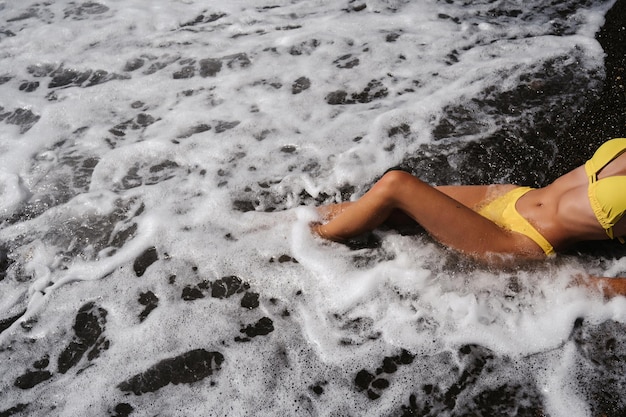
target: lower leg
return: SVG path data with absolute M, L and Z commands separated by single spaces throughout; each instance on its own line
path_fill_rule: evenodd
M 545 256 L 539 246 L 526 236 L 505 231 L 491 221 L 482 216 L 449 195 L 406 173 L 393 171 L 386 174 L 361 199 L 349 205 L 326 224 L 316 226 L 313 230 L 325 238 L 337 241 L 346 240 L 372 230 L 388 220 L 392 214 L 400 211 L 407 215 L 420 225 L 434 238 L 444 245 L 479 258 L 489 259 L 493 253 L 500 254 L 519 254 L 533 258 Z M 484 195 L 486 189 L 479 187 L 471 187 L 478 200 Z
M 341 202 L 343 203 L 330 204 L 317 207 L 316 209 L 322 221 L 326 222 L 333 219 L 347 209 L 351 205 L 355 203 L 351 202 Z
M 316 224 L 311 228 L 314 232 L 327 239 L 338 241 L 343 241 L 360 235 L 376 228 L 391 218 L 405 223 L 409 217 L 404 214 L 395 210 L 393 195 L 395 184 L 384 177 L 375 184 L 365 195 L 355 202 L 343 203 L 323 207 L 317 210 L 324 220 L 329 220 L 324 224 Z

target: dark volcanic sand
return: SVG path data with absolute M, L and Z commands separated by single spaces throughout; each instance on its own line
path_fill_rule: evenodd
M 464 122 L 470 120 L 469 126 L 480 125 L 481 120 L 472 120 L 471 109 L 463 105 L 453 108 L 444 108 L 443 122 L 434 129 L 435 142 L 426 146 L 430 152 L 421 151 L 406 157 L 398 167 L 404 169 L 429 182 L 439 184 L 461 183 L 466 184 L 485 184 L 507 182 L 536 187 L 545 186 L 561 175 L 584 163 L 600 144 L 611 138 L 626 136 L 626 91 L 624 85 L 626 62 L 626 0 L 618 0 L 607 14 L 605 23 L 596 36 L 605 52 L 606 78 L 601 74 L 585 74 L 574 64 L 562 71 L 552 68 L 550 62 L 521 81 L 517 89 L 492 95 L 488 91 L 473 103 L 482 108 L 492 108 L 495 113 L 506 114 L 513 108 L 529 111 L 534 115 L 518 126 L 503 123 L 492 135 L 481 140 L 468 142 L 453 151 L 464 157 L 453 166 L 449 165 L 446 154 L 451 148 L 446 138 L 458 136 Z M 479 171 L 476 167 L 491 167 Z
M 605 61 L 606 78 L 604 87 L 597 98 L 591 98 L 583 113 L 574 115 L 571 126 L 566 129 L 558 161 L 566 168 L 582 163 L 591 155 L 598 145 L 611 138 L 626 136 L 626 90 L 625 86 L 626 66 L 626 0 L 618 0 L 607 14 L 605 23 L 596 36 L 606 54 Z M 580 152 L 583 148 L 587 152 Z M 586 150 L 583 144 L 587 144 Z
M 626 0 L 618 0 L 606 17 L 606 23 L 597 36 L 607 54 L 605 61 L 606 80 L 602 89 L 595 93 L 580 92 L 582 96 L 588 95 L 587 102 L 580 114 L 560 115 L 548 130 L 529 126 L 529 131 L 539 130 L 536 143 L 530 142 L 531 147 L 553 137 L 557 145 L 556 168 L 548 175 L 559 175 L 584 161 L 600 143 L 610 138 L 626 135 L 626 97 L 623 80 L 626 57 L 626 31 L 625 27 Z M 584 351 L 582 355 L 589 367 L 587 383 L 589 389 L 594 415 L 621 416 L 626 409 L 621 399 L 621 377 L 624 373 L 626 348 L 611 334 L 623 334 L 623 325 L 610 321 L 598 326 L 586 326 L 580 321 L 575 327 L 572 337 Z M 192 383 L 218 372 L 224 359 L 220 353 L 195 348 L 179 356 L 167 358 L 119 384 L 121 391 L 137 394 L 149 393 L 171 384 Z M 400 411 L 405 415 L 425 415 L 430 408 L 447 410 L 461 393 L 493 363 L 499 363 L 485 348 L 466 346 L 461 349 L 461 357 L 468 361 L 467 369 L 447 392 L 437 392 L 433 386 L 423 386 L 423 397 L 429 400 L 425 403 L 417 403 L 415 394 L 406 400 Z M 84 354 L 93 359 L 108 347 L 108 341 L 103 336 L 106 323 L 107 310 L 87 302 L 78 313 L 73 330 L 75 334 L 59 358 L 58 367 L 61 374 L 75 366 Z M 516 386 L 505 386 L 496 391 L 483 393 L 476 400 L 477 415 L 498 415 L 496 410 L 517 409 L 519 415 L 542 415 L 540 392 Z M 355 374 L 355 385 L 372 400 L 386 389 L 389 380 L 399 366 L 409 366 L 414 360 L 410 354 L 403 352 L 396 356 L 385 357 L 376 371 L 364 369 Z M 237 277 L 227 277 L 219 280 L 184 289 L 183 296 L 187 302 L 207 296 L 210 289 L 213 298 L 225 298 L 237 293 L 243 293 L 241 304 L 242 308 L 253 309 L 258 306 L 258 295 L 253 294 Z M 42 369 L 48 366 L 49 358 L 45 357 L 32 364 L 35 369 L 25 373 L 14 382 L 19 389 L 29 389 L 53 377 L 50 372 Z M 274 329 L 272 321 L 264 317 L 257 322 L 243 328 L 237 342 L 243 343 L 256 336 L 271 333 Z M 137 277 L 142 276 L 148 266 L 158 259 L 155 251 L 151 249 L 138 258 L 134 265 Z M 152 292 L 141 293 L 139 303 L 147 307 L 140 317 L 146 317 L 160 301 Z M 0 416 L 17 415 L 29 406 L 25 404 L 0 405 Z M 133 411 L 133 406 L 120 402 L 115 408 L 115 415 L 130 415 Z M 542 182 L 547 179 L 532 176 L 534 167 L 521 164 L 516 169 L 528 172 L 531 180 Z M 504 142 L 501 149 L 494 146 L 492 154 L 503 159 L 509 144 Z M 318 383 L 310 389 L 317 395 L 324 393 L 324 383 Z M 0 331 L 18 318 L 0 321 Z M 487 148 L 472 148 L 478 157 L 483 157 L 482 151 Z M 402 134 L 404 127 L 400 126 L 390 134 Z M 520 395 L 525 403 L 521 405 L 515 395 Z M 299 89 L 307 83 L 299 79 Z M 518 158 L 517 154 L 511 153 L 512 160 Z M 539 169 L 544 162 L 538 161 Z M 129 402 L 135 399 L 129 395 Z

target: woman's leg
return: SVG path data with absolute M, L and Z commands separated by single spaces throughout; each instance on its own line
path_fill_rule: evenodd
M 492 184 L 490 185 L 450 185 L 436 186 L 433 187 L 473 210 L 478 211 L 482 205 L 504 194 L 514 188 L 519 186 L 508 184 Z
M 355 202 L 340 202 L 342 203 L 330 204 L 317 207 L 317 211 L 319 215 L 323 221 L 329 221 L 336 217 L 336 216 L 340 214 L 351 205 Z
M 491 185 L 451 185 L 435 186 L 434 188 L 475 211 L 476 211 L 485 203 L 492 200 L 516 187 L 515 185 L 503 184 L 493 184 Z M 319 214 L 323 221 L 329 221 L 341 213 L 355 202 L 343 202 L 339 203 L 324 205 L 317 208 Z M 414 222 L 414 220 L 401 211 L 395 210 L 387 220 L 393 220 L 394 224 L 406 225 L 407 221 Z
M 504 192 L 515 186 L 507 185 L 445 185 L 433 187 L 475 211 L 487 199 L 489 200 L 503 193 L 502 188 L 505 188 Z M 319 206 L 317 210 L 323 222 L 327 222 L 333 219 L 349 207 L 356 202 L 343 202 L 339 203 Z M 416 224 L 415 220 L 405 213 L 396 209 L 391 212 L 384 222 L 392 226 L 406 227 L 412 224 Z
M 338 241 L 349 239 L 376 228 L 386 221 L 395 210 L 399 210 L 412 218 L 436 239 L 445 245 L 466 253 L 481 257 L 491 253 L 524 255 L 528 257 L 541 257 L 544 253 L 534 242 L 525 236 L 505 231 L 490 221 L 450 196 L 455 194 L 467 202 L 478 201 L 485 198 L 488 188 L 481 186 L 473 189 L 447 188 L 440 190 L 433 187 L 405 172 L 399 171 L 392 171 L 385 174 L 360 200 L 348 205 L 326 224 L 314 226 L 314 230 L 323 237 Z

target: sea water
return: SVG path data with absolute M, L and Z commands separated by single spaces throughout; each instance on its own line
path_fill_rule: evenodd
M 624 258 L 568 255 L 544 263 L 500 271 L 473 265 L 421 233 L 407 234 L 383 230 L 354 246 L 325 242 L 308 232 L 318 204 L 357 199 L 387 168 L 400 165 L 432 183 L 518 182 L 543 186 L 554 172 L 552 162 L 559 149 L 558 125 L 546 134 L 546 120 L 568 121 L 603 84 L 603 50 L 594 38 L 612 1 L 314 0 L 235 0 L 226 2 L 183 0 L 22 1 L 2 0 L 0 8 L 0 414 L 32 416 L 122 415 L 145 416 L 396 416 L 537 415 L 562 416 L 619 415 L 623 409 L 626 302 L 622 297 L 606 300 L 572 283 L 572 277 L 587 273 L 618 275 L 626 270 Z

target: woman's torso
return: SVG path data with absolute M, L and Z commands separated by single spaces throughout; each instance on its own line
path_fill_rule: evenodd
M 595 216 L 590 204 L 588 194 L 589 180 L 585 172 L 584 166 L 581 166 L 562 176 L 546 187 L 532 190 L 520 198 L 517 202 L 516 207 L 519 213 L 529 221 L 554 247 L 557 251 L 577 242 L 587 240 L 600 240 L 608 238 L 606 233 Z M 598 178 L 600 179 L 616 175 L 626 175 L 626 154 L 623 154 L 608 165 L 599 173 Z M 626 222 L 621 221 L 616 230 L 618 236 L 626 233 Z

